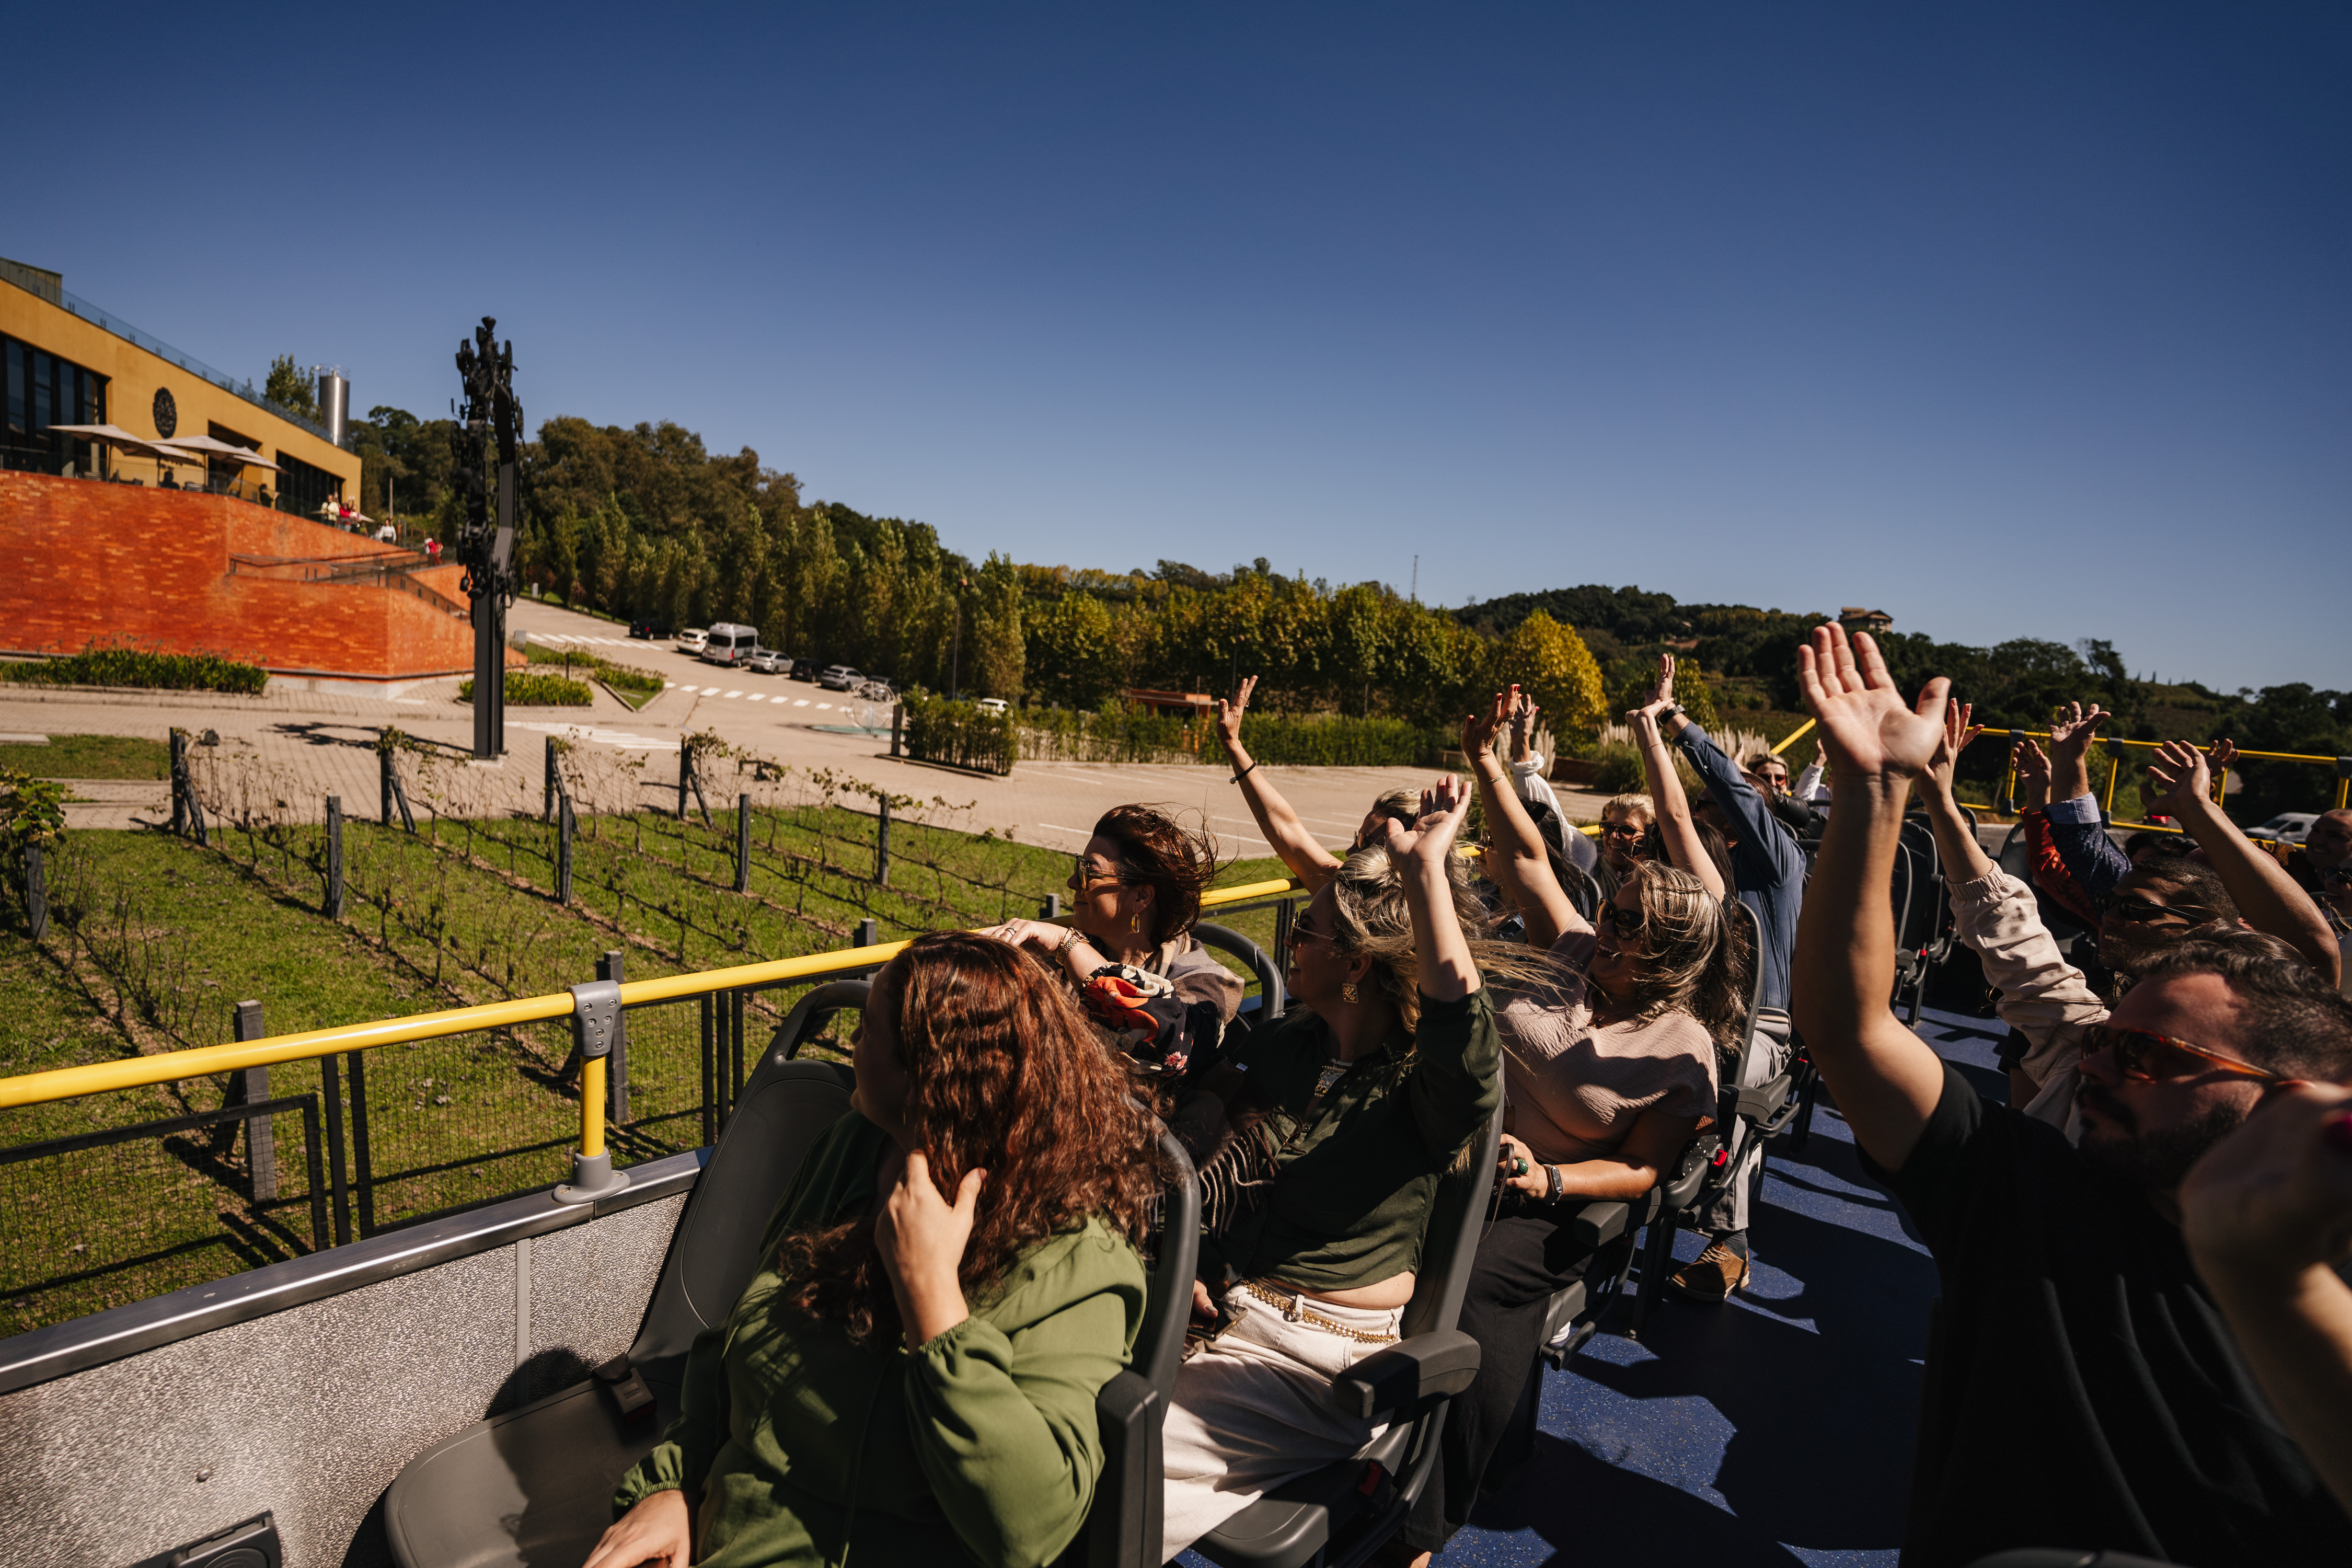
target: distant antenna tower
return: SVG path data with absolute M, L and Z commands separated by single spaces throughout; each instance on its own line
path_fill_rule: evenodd
M 1416 605 L 1418 601 L 1417 593 L 1418 554 L 1413 555 L 1411 599 Z

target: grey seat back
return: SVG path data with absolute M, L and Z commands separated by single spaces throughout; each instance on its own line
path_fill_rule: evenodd
M 820 1016 L 862 1006 L 870 983 L 856 980 L 827 983 L 805 994 L 779 1028 L 751 1074 L 687 1204 L 629 1359 L 640 1367 L 686 1353 L 697 1334 L 722 1323 L 759 1268 L 758 1244 L 769 1218 L 819 1136 L 847 1110 L 855 1077 L 845 1064 L 794 1060 L 799 1042 Z
M 1459 1160 L 1441 1181 L 1428 1221 L 1413 1296 L 1402 1311 L 1400 1331 L 1404 1338 L 1456 1326 L 1495 1185 L 1505 1110 L 1499 1096 L 1497 1105 L 1482 1131 L 1472 1139 L 1467 1164 Z
M 1192 934 L 1203 945 L 1236 957 L 1250 968 L 1261 989 L 1261 1001 L 1258 1018 L 1269 1022 L 1286 1011 L 1286 994 L 1281 970 L 1265 952 L 1247 937 L 1225 926 L 1204 921 L 1194 924 Z

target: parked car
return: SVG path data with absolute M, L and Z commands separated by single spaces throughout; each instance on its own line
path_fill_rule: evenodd
M 824 689 L 850 692 L 865 679 L 861 673 L 852 667 L 837 664 L 825 668 L 818 677 L 817 683 Z
M 674 629 L 666 622 L 654 619 L 640 619 L 630 623 L 628 633 L 629 637 L 644 640 L 666 640 L 674 637 Z
M 992 698 L 978 699 L 975 705 L 982 711 L 991 713 L 1003 713 L 1009 711 L 1009 705 L 1006 700 Z
M 708 629 L 689 627 L 678 632 L 675 647 L 680 652 L 698 655 L 706 645 L 709 635 Z
M 757 627 L 733 623 L 718 623 L 709 628 L 699 656 L 704 663 L 732 667 L 743 663 L 759 646 Z
M 783 656 L 775 650 L 762 647 L 755 647 L 745 661 L 749 668 L 759 673 L 773 675 L 782 672 L 787 663 Z
M 2300 845 L 2305 841 L 2311 827 L 2317 821 L 2318 813 L 2289 812 L 2278 815 L 2265 824 L 2246 829 L 2247 837 L 2253 839 L 2273 841 L 2289 845 Z
M 813 658 L 799 658 L 792 661 L 788 673 L 791 679 L 814 683 L 818 679 L 821 668 Z

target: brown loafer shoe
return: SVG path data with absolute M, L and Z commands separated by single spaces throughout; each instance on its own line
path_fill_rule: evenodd
M 1667 1277 L 1665 1283 L 1682 1296 L 1693 1300 L 1717 1304 L 1725 1301 L 1734 1289 L 1744 1288 L 1749 1280 L 1749 1261 L 1736 1255 L 1719 1243 L 1707 1247 L 1695 1260 Z

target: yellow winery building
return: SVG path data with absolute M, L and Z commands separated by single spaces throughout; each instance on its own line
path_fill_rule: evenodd
M 5 423 L 0 429 L 0 468 L 231 493 L 289 512 L 313 514 L 327 500 L 358 500 L 361 459 L 338 446 L 329 428 L 265 400 L 251 382 L 231 378 L 64 290 L 60 274 L 0 258 L 0 359 L 5 359 Z M 160 450 L 142 443 L 206 438 L 260 454 L 275 469 L 203 450 Z M 130 440 L 90 439 L 55 427 L 114 426 Z M 330 411 L 339 426 L 342 410 Z

